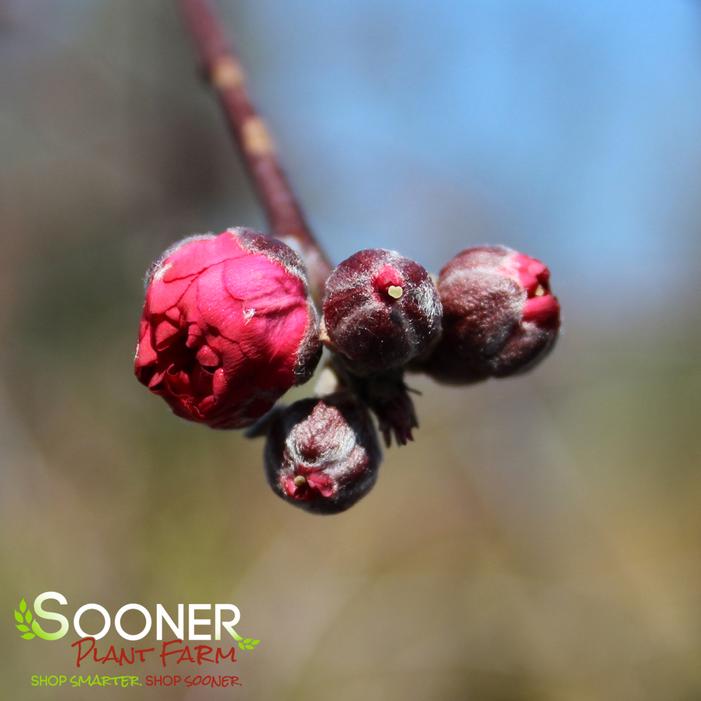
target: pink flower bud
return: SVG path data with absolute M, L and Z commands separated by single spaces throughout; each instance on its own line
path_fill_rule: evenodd
M 503 246 L 481 246 L 465 250 L 457 255 L 441 270 L 438 286 L 444 312 L 442 338 L 422 368 L 439 381 L 458 384 L 478 381 L 490 376 L 501 377 L 528 370 L 543 358 L 552 348 L 557 338 L 560 322 L 560 305 L 550 290 L 548 268 L 540 261 Z
M 369 492 L 376 480 L 381 457 L 376 431 L 367 409 L 350 395 L 338 394 L 318 399 L 312 398 L 299 401 L 273 415 L 270 421 L 265 450 L 265 463 L 268 480 L 275 492 L 285 500 L 308 511 L 325 514 L 337 513 L 346 510 Z
M 417 263 L 394 252 L 382 249 L 367 249 L 356 253 L 336 267 L 327 281 L 323 306 L 322 339 L 333 350 L 340 354 L 353 372 L 364 375 L 404 366 L 410 361 L 426 354 L 439 337 L 441 328 L 441 304 L 433 282 L 425 269 Z
M 312 374 L 320 356 L 317 315 L 308 293 L 305 272 L 300 258 L 284 243 L 246 229 L 236 228 L 217 235 L 195 236 L 176 244 L 154 263 L 147 276 L 146 293 L 135 360 L 135 374 L 151 391 L 163 397 L 178 416 L 217 428 L 239 428 L 249 425 L 269 410 L 277 399 L 292 386 L 306 381 Z

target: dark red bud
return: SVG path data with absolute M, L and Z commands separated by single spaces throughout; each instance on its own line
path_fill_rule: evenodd
M 265 450 L 265 462 L 267 477 L 274 491 L 283 499 L 308 511 L 323 514 L 332 514 L 346 510 L 369 492 L 376 480 L 381 458 L 377 434 L 368 411 L 360 402 L 346 394 L 337 394 L 321 398 L 312 398 L 299 401 L 277 412 L 270 418 Z
M 382 249 L 367 249 L 354 254 L 336 267 L 327 281 L 323 306 L 322 339 L 330 348 L 340 354 L 350 369 L 357 374 L 366 375 L 404 366 L 410 361 L 425 355 L 440 336 L 441 324 L 441 306 L 437 291 L 427 271 L 417 263 L 394 252 Z
M 560 324 L 560 305 L 550 290 L 550 272 L 542 262 L 503 246 L 481 246 L 464 250 L 453 258 L 440 272 L 438 288 L 443 308 L 443 336 L 422 368 L 438 380 L 457 384 L 473 382 L 490 377 L 502 377 L 526 371 L 539 362 L 554 347 Z

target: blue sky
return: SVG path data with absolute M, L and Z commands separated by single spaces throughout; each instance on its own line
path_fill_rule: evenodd
M 614 296 L 629 307 L 654 275 L 682 288 L 698 268 L 694 255 L 695 193 L 701 169 L 701 15 L 693 1 L 615 2 L 596 0 L 477 0 L 458 2 L 364 0 L 325 2 L 260 0 L 247 6 L 244 28 L 232 5 L 220 2 L 242 51 L 257 72 L 255 91 L 260 106 L 269 114 L 282 149 L 295 164 L 294 182 L 310 209 L 316 228 L 335 258 L 346 256 L 359 246 L 381 245 L 398 249 L 434 268 L 463 246 L 488 240 L 508 243 L 546 259 L 577 296 L 605 280 L 609 295 L 598 299 L 604 307 Z
M 368 245 L 395 248 L 436 270 L 457 251 L 476 242 L 504 242 L 547 261 L 566 308 L 587 307 L 617 323 L 620 314 L 670 313 L 670 294 L 698 308 L 701 156 L 701 4 L 691 0 L 400 0 L 218 0 L 217 4 L 251 74 L 253 98 L 270 121 L 283 158 L 318 235 L 337 261 Z M 113 65 L 146 59 L 133 73 L 144 79 L 188 70 L 191 57 L 174 8 L 168 3 L 150 6 L 141 28 L 134 12 L 121 14 L 109 3 L 78 0 L 47 16 L 45 2 L 23 2 L 14 6 L 24 28 L 40 26 L 67 47 L 84 34 L 109 22 L 113 37 L 94 61 L 105 81 L 111 79 Z M 233 212 L 224 197 L 211 226 L 240 223 L 264 225 L 252 201 L 250 213 Z M 153 40 L 154 21 L 169 22 L 164 41 L 183 40 L 182 51 L 170 53 Z M 56 52 L 56 41 L 35 41 L 33 53 Z M 9 35 L 2 54 L 27 48 Z M 168 95 L 193 100 L 170 82 Z M 14 128 L 23 129 L 32 122 L 18 117 Z M 651 289 L 666 293 L 648 295 L 643 306 L 639 298 Z M 96 110 L 88 101 L 75 109 Z M 39 125 L 51 132 L 52 119 Z

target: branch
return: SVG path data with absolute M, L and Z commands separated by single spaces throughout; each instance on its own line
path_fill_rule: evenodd
M 278 160 L 273 142 L 264 122 L 253 106 L 247 93 L 245 72 L 210 5 L 209 0 L 179 0 L 185 24 L 194 42 L 205 77 L 218 96 L 224 115 L 266 215 L 272 234 L 282 239 L 291 238 L 297 243 L 307 268 L 313 294 L 318 301 L 323 293 L 324 285 L 332 267 L 330 262 L 309 229 L 301 209 Z

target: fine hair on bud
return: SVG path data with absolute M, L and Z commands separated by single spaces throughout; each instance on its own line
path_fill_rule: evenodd
M 335 514 L 346 510 L 368 493 L 376 482 L 381 456 L 377 433 L 369 413 L 365 406 L 350 394 L 343 392 L 321 398 L 305 399 L 275 411 L 269 420 L 264 457 L 267 478 L 274 491 L 284 500 L 307 511 L 320 514 Z
M 438 293 L 428 273 L 421 265 L 393 251 L 382 249 L 366 249 L 356 253 L 338 265 L 327 280 L 324 297 L 321 336 L 324 343 L 341 357 L 351 371 L 359 375 L 369 375 L 404 366 L 411 361 L 425 356 L 440 337 L 442 309 Z

